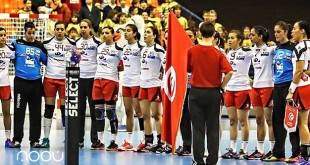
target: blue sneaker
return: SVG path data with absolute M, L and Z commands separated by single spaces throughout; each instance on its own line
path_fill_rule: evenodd
M 43 141 L 41 145 L 41 148 L 50 148 L 49 139 L 50 138 L 43 138 Z
M 5 147 L 8 148 L 12 148 L 13 145 L 14 147 L 14 143 L 10 140 L 12 139 L 7 139 L 5 142 Z
M 310 165 L 310 162 L 306 160 L 303 158 L 302 158 L 297 162 L 290 165 Z
M 8 147 L 10 148 L 21 148 L 21 146 L 20 142 L 16 141 L 14 141 L 10 144 L 13 144 Z
M 237 153 L 232 151 L 234 150 L 230 148 L 225 149 L 228 151 L 229 152 L 227 152 L 221 156 L 223 159 L 234 159 L 237 155 Z

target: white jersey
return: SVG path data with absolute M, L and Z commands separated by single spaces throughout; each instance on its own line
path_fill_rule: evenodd
M 140 83 L 140 87 L 145 88 L 156 87 L 160 87 L 161 85 L 161 80 L 159 79 L 160 73 L 161 68 L 164 60 L 165 60 L 165 50 L 159 45 L 157 44 L 152 45 L 154 46 L 148 47 L 147 46 L 142 49 L 141 54 L 142 57 L 140 61 L 141 61 L 141 73 L 140 78 L 141 82 Z
M 102 44 L 98 46 L 97 59 L 97 68 L 95 76 L 95 79 L 101 79 L 101 78 L 118 82 L 118 68 L 121 58 L 122 51 L 123 49 L 119 47 L 116 43 L 111 44 L 113 45 L 108 45 L 105 43 Z
M 43 41 L 43 44 L 48 53 L 47 54 L 48 58 L 46 68 L 45 77 L 55 79 L 65 79 L 66 77 L 66 61 L 65 54 L 70 50 L 74 48 L 75 48 L 75 41 L 72 40 L 66 37 L 61 41 L 59 41 L 54 37 L 50 38 L 50 39 Z
M 10 60 L 15 58 L 15 51 L 10 47 L 6 45 L 2 48 L 0 48 L 0 86 L 8 86 L 10 85 L 9 76 L 9 66 Z
M 123 86 L 131 87 L 132 86 L 139 86 L 140 81 L 141 65 L 140 61 L 141 59 L 141 51 L 145 44 L 139 41 L 135 42 L 137 43 L 125 45 L 123 49 L 123 56 L 122 56 L 124 68 L 123 77 Z
M 296 69 L 296 62 L 299 61 L 304 61 L 304 65 L 303 69 L 304 71 L 309 70 L 310 70 L 310 40 L 306 40 L 301 42 L 296 45 L 294 50 L 292 59 L 293 69 L 293 73 L 295 73 Z M 300 80 L 298 84 L 298 87 L 303 86 L 309 85 L 310 83 L 310 76 L 303 72 Z
M 239 91 L 252 89 L 251 88 L 248 73 L 250 67 L 252 55 L 252 53 L 251 49 L 244 48 L 240 48 L 236 50 L 229 50 L 229 51 L 226 56 L 229 62 L 233 69 L 233 74 L 226 87 L 227 90 L 232 91 Z
M 273 59 L 275 52 L 275 50 L 276 46 L 271 46 L 269 47 L 265 44 L 264 43 L 261 47 L 257 47 L 256 44 L 252 49 L 252 61 L 254 70 L 254 74 L 253 87 L 256 88 L 261 88 L 272 87 L 274 86 L 273 79 Z
M 81 52 L 81 60 L 79 64 L 80 68 L 80 78 L 94 78 L 95 76 L 97 65 L 97 58 L 96 60 L 97 54 L 97 48 L 100 43 L 100 39 L 93 36 L 92 35 L 89 39 L 85 39 L 82 37 L 78 39 L 77 38 L 76 45 L 77 49 Z

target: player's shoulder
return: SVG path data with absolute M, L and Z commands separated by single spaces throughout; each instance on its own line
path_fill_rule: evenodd
M 123 48 L 121 46 L 120 47 L 116 41 L 115 43 L 115 49 L 121 51 L 123 51 Z
M 42 42 L 44 45 L 47 44 L 51 43 L 51 41 L 56 37 L 51 37 L 46 39 Z
M 163 47 L 158 44 L 154 44 L 154 51 L 156 52 L 165 53 L 165 51 Z

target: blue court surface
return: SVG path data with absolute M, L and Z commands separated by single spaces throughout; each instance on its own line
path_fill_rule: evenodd
M 3 142 L 0 147 L 0 153 L 1 157 L 0 161 L 0 165 L 23 165 L 34 164 L 32 165 L 42 164 L 47 165 L 64 164 L 64 135 L 60 125 L 60 120 L 54 120 L 52 127 L 53 129 L 51 132 L 50 141 L 51 149 L 30 149 L 28 137 L 29 133 L 28 126 L 29 124 L 26 119 L 25 128 L 25 135 L 20 149 L 9 149 L 4 147 L 5 136 L 4 135 L 3 125 L 1 122 L 0 131 L 0 142 Z M 89 131 L 89 124 L 86 125 L 85 142 L 85 147 L 79 151 L 79 164 L 84 165 L 151 165 L 188 165 L 192 164 L 192 160 L 190 156 L 182 157 L 176 155 L 147 153 L 138 153 L 130 151 L 121 152 L 97 150 L 90 150 L 91 145 Z M 266 164 L 270 165 L 287 164 L 283 162 L 269 162 L 241 160 L 225 160 L 220 158 L 218 164 L 225 165 L 261 165 Z M 228 126 L 228 119 L 222 121 L 224 130 L 220 147 L 220 152 L 225 153 L 225 148 L 229 147 L 229 131 L 227 130 Z M 256 139 L 255 120 L 251 118 L 250 125 L 251 129 L 248 150 L 249 154 L 256 147 Z M 142 134 L 136 131 L 133 136 L 133 143 L 136 147 L 142 138 Z M 123 141 L 127 136 L 125 132 L 121 130 L 118 135 L 117 140 L 118 145 L 122 145 Z M 110 131 L 105 131 L 105 145 L 108 146 L 110 139 Z M 290 157 L 290 145 L 287 138 L 286 147 L 286 156 Z M 266 137 L 265 149 L 267 153 L 269 146 L 268 137 Z M 240 133 L 239 131 L 238 146 L 238 150 L 241 146 Z M 177 144 L 180 144 L 180 136 L 178 136 Z M 85 123 L 91 123 L 88 118 Z M 42 131 L 41 138 L 43 135 L 43 129 Z M 0 119 L 2 122 L 2 116 Z M 156 141 L 155 137 L 154 141 Z

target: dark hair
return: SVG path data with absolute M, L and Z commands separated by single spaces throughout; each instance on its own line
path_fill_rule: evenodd
M 79 22 L 81 23 L 82 22 L 86 22 L 89 28 L 92 29 L 93 27 L 92 26 L 92 22 L 88 19 L 83 19 Z
M 104 27 L 103 26 L 102 30 L 105 29 L 109 29 L 113 35 L 114 33 L 114 29 L 112 27 L 108 26 Z
M 232 30 L 228 33 L 235 33 L 238 40 L 239 38 L 240 40 L 240 41 L 239 45 L 242 45 L 244 39 L 244 35 L 238 30 Z
M 301 20 L 297 22 L 300 28 L 300 29 L 304 29 L 306 33 L 308 39 L 309 37 L 310 39 L 310 26 L 308 22 L 304 20 Z
M 77 29 L 75 27 L 71 27 L 68 32 L 69 35 L 72 31 L 73 31 L 77 33 L 78 33 Z
M 200 27 L 199 31 L 200 30 L 202 36 L 206 38 L 212 37 L 215 32 L 215 29 L 213 24 L 209 22 L 204 22 Z
M 61 21 L 57 21 L 54 26 L 54 30 L 55 29 L 57 25 L 63 24 L 65 27 L 65 23 Z
M 5 31 L 6 33 L 6 29 L 2 27 L 0 27 L 0 31 Z
M 109 26 L 104 27 L 102 29 L 102 33 L 104 29 L 109 29 L 112 35 L 114 35 L 114 32 L 115 33 L 113 28 Z M 111 40 L 115 41 L 115 36 L 113 36 L 113 39 Z
M 79 20 L 79 13 L 73 12 L 72 11 L 71 18 L 73 17 L 77 17 Z
M 124 15 L 127 17 L 127 14 L 123 12 L 119 12 L 118 15 L 119 18 Z
M 92 23 L 89 19 L 82 19 L 80 22 L 81 25 L 81 22 L 86 22 L 88 26 L 90 29 L 90 35 L 96 35 L 96 34 L 93 28 Z
M 181 6 L 179 5 L 174 5 L 176 6 L 172 7 L 173 11 L 177 10 L 181 10 Z
M 287 23 L 283 21 L 278 21 L 275 25 L 275 26 L 279 26 L 282 30 L 287 31 L 287 38 L 290 39 L 292 38 L 291 32 L 292 30 L 292 25 Z
M 153 6 L 149 6 L 149 12 L 153 11 L 153 10 L 157 8 Z
M 147 30 L 148 28 L 152 30 L 153 35 L 155 35 L 156 36 L 154 40 L 156 42 L 154 43 L 160 44 L 159 37 L 159 33 L 157 29 L 155 27 L 151 26 L 146 28 Z
M 217 43 L 215 43 L 219 46 L 218 47 L 223 49 L 224 47 L 224 39 L 220 37 L 219 31 L 218 33 L 216 30 L 214 37 L 214 39 L 218 39 Z
M 131 6 L 129 9 L 129 14 L 130 14 L 138 7 Z
M 131 2 L 132 7 L 133 6 L 139 3 L 137 2 L 139 1 L 134 0 Z
M 126 27 L 130 27 L 134 34 L 135 32 L 136 34 L 135 39 L 138 40 L 140 40 L 141 36 L 139 32 L 138 33 L 138 29 L 136 25 L 134 24 L 130 24 L 126 25 Z
M 194 35 L 196 38 L 197 31 L 193 28 L 186 28 L 185 31 L 191 31 Z
M 262 39 L 264 43 L 265 41 L 265 43 L 268 42 L 270 34 L 269 36 L 269 34 L 268 30 L 264 27 L 259 25 L 255 25 L 253 28 L 255 31 L 259 36 L 262 35 Z
M 26 33 L 27 29 L 28 28 L 32 28 L 30 29 L 35 28 L 35 26 L 33 22 L 26 22 L 24 25 L 24 30 Z

